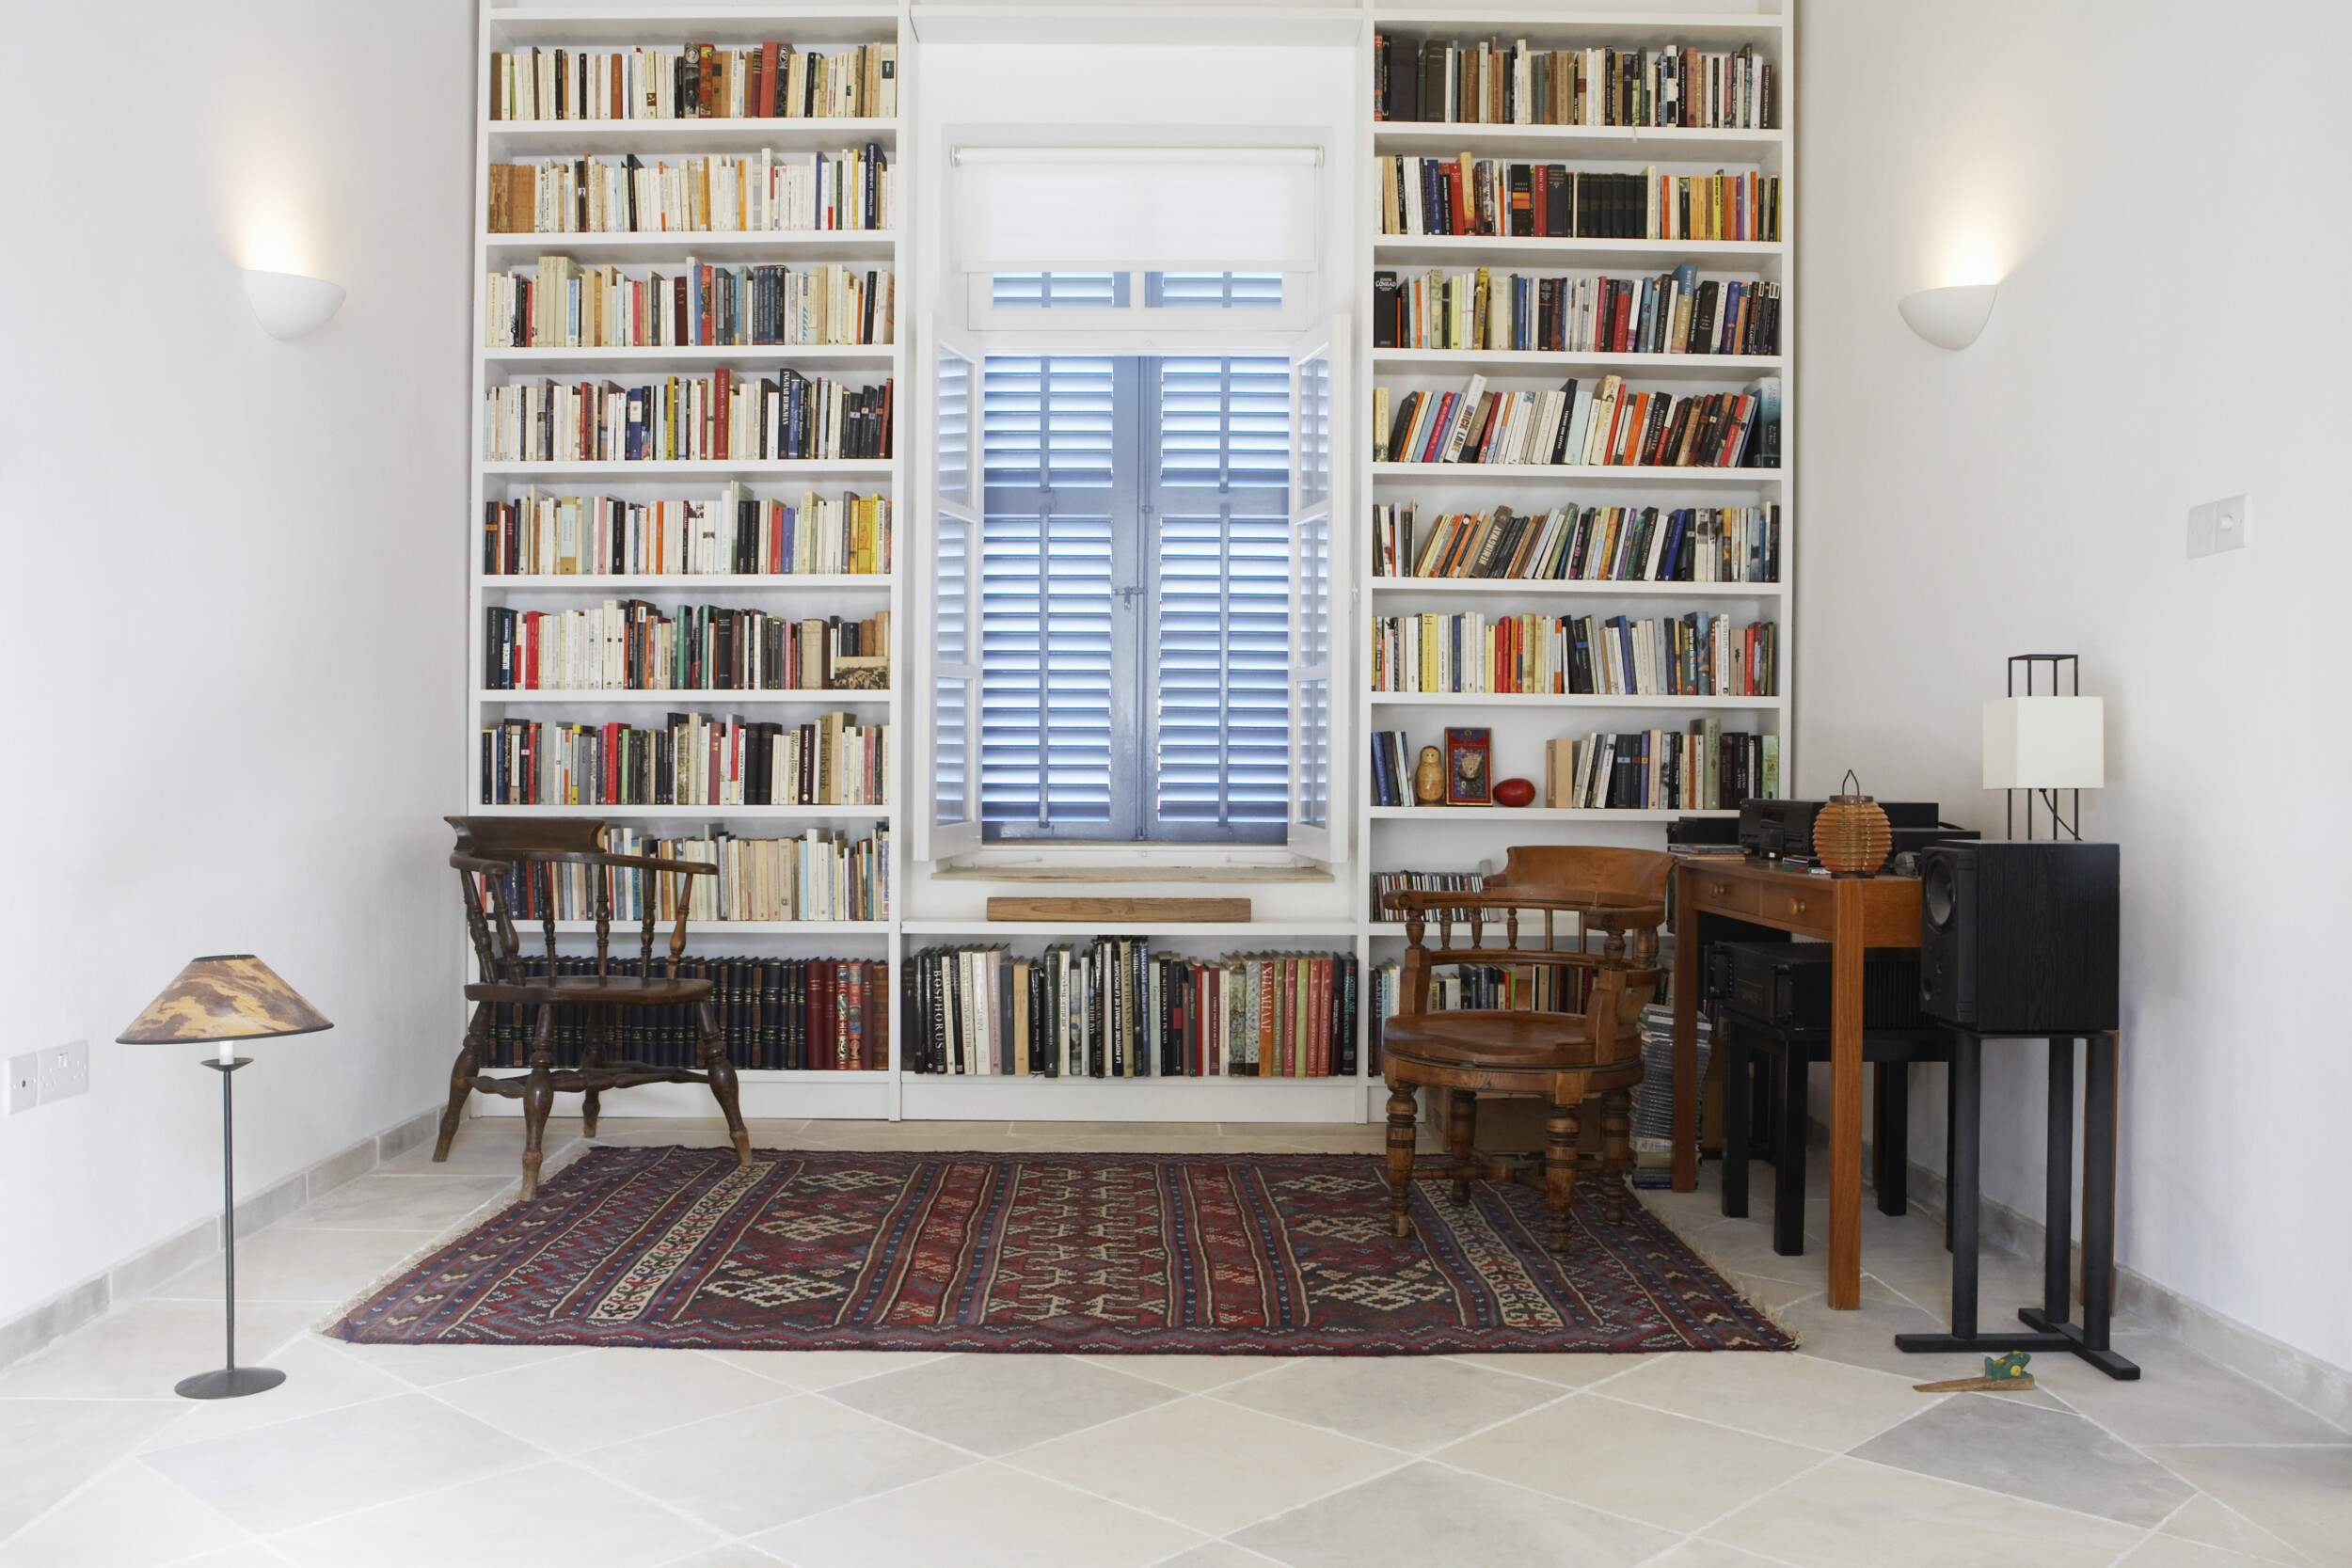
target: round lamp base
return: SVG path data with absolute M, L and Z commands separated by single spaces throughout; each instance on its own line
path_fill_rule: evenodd
M 260 1393 L 275 1387 L 285 1380 L 286 1374 L 280 1370 L 258 1367 L 235 1367 L 208 1371 L 183 1379 L 175 1386 L 175 1392 L 182 1397 L 201 1400 L 230 1399 Z

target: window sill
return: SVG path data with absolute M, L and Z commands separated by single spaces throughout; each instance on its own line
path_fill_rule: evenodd
M 1336 879 L 1328 865 L 1300 862 L 1284 850 L 1250 852 L 1171 848 L 1155 852 L 1130 845 L 1066 846 L 1050 848 L 994 847 L 935 865 L 932 879 L 1041 883 L 1327 883 Z

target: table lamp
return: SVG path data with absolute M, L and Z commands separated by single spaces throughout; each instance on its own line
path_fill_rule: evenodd
M 2078 657 L 2069 656 L 2013 656 L 2010 661 L 2010 696 L 1984 703 L 1982 740 L 1983 788 L 2010 791 L 2008 832 L 2015 837 L 2014 791 L 2026 792 L 2026 839 L 2034 838 L 2035 799 L 2041 798 L 2052 818 L 2052 835 L 2080 839 L 2080 790 L 2104 786 L 2104 700 L 2080 696 Z M 2048 666 L 2050 692 L 2035 693 L 2038 666 Z M 2072 818 L 2059 807 L 2060 791 L 2071 793 Z M 2068 676 L 2072 690 L 2059 695 L 2055 689 Z M 2021 664 L 2026 691 L 2017 692 Z
M 236 1366 L 231 1073 L 252 1061 L 235 1054 L 236 1040 L 319 1032 L 333 1026 L 253 955 L 216 955 L 194 958 L 118 1038 L 120 1044 L 218 1042 L 218 1056 L 202 1064 L 221 1073 L 223 1137 L 223 1218 L 227 1351 L 224 1368 L 182 1379 L 174 1390 L 183 1397 L 206 1400 L 241 1397 L 273 1388 L 285 1379 L 282 1370 Z

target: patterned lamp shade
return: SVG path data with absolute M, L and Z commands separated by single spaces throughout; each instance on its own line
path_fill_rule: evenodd
M 333 1025 L 253 955 L 218 955 L 194 958 L 118 1038 L 119 1043 L 162 1043 L 205 1041 L 294 1035 L 326 1030 Z
M 1846 781 L 1855 784 L 1853 791 L 1834 795 L 1818 810 L 1813 826 L 1813 846 L 1820 863 L 1836 877 L 1873 877 L 1886 860 L 1892 847 L 1891 829 L 1885 813 L 1869 795 L 1862 794 L 1851 770 Z

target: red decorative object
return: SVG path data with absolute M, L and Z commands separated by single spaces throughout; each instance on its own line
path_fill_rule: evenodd
M 1535 797 L 1535 787 L 1532 782 L 1524 778 L 1512 778 L 1501 781 L 1494 786 L 1494 800 L 1498 805 L 1513 808 L 1522 808 L 1532 804 Z
M 1550 1216 L 1544 1196 L 1522 1185 L 1478 1183 L 1470 1204 L 1454 1205 L 1439 1183 L 1414 1194 L 1413 1239 L 1390 1235 L 1385 1171 L 1379 1155 L 1161 1155 L 761 1151 L 744 1167 L 726 1148 L 596 1148 L 550 1180 L 532 1203 L 512 1205 L 372 1296 L 331 1331 L 347 1341 L 765 1349 L 1339 1354 L 1791 1349 L 1789 1340 L 1635 1202 L 1622 1226 L 1604 1224 L 1597 1194 L 1577 1199 L 1575 1247 L 1564 1261 L 1544 1250 Z

